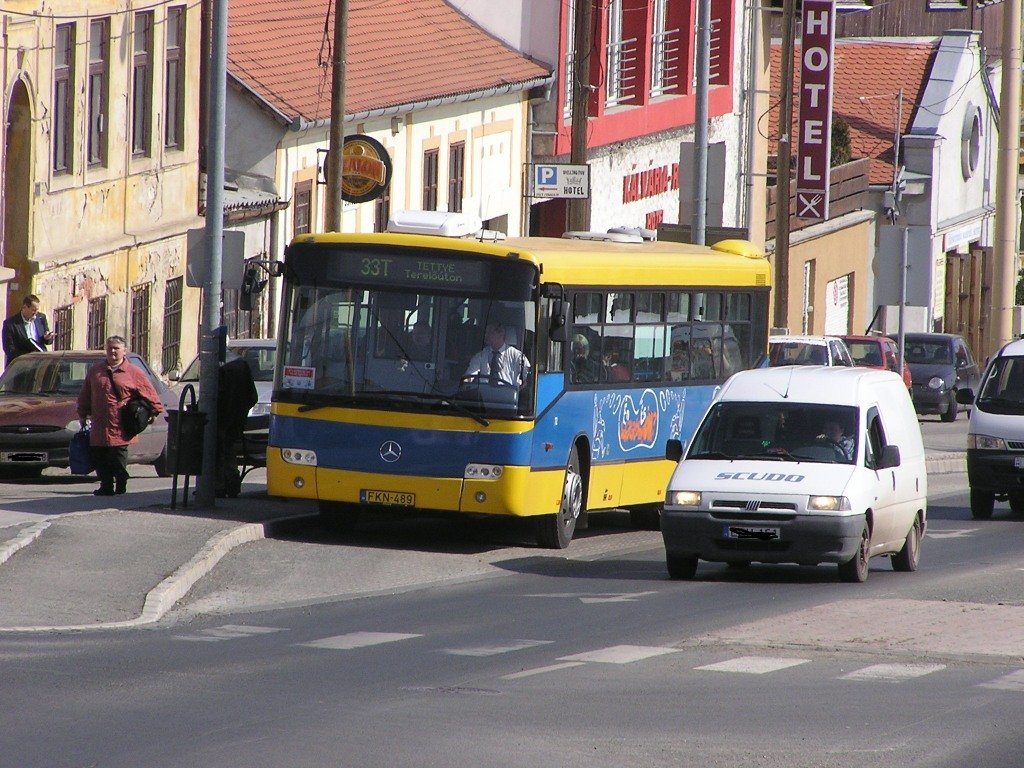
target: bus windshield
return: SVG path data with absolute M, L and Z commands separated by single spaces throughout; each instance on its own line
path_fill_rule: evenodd
M 275 389 L 288 400 L 312 406 L 350 405 L 393 410 L 467 412 L 481 416 L 513 417 L 531 415 L 533 399 L 530 373 L 535 359 L 535 304 L 527 301 L 513 301 L 416 289 L 297 286 L 289 293 L 285 352 Z

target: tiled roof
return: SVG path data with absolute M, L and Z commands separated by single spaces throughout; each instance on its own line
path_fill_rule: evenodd
M 892 182 L 894 138 L 896 134 L 897 96 L 902 87 L 903 95 L 900 136 L 907 132 L 938 45 L 938 41 L 907 40 L 891 39 L 835 40 L 834 52 L 833 95 L 833 119 L 841 118 L 848 124 L 853 158 L 871 157 L 869 176 L 870 184 L 886 184 Z M 781 61 L 781 47 L 774 43 L 771 55 L 771 110 L 768 125 L 770 153 L 774 155 L 777 150 Z M 797 124 L 799 112 L 799 74 L 800 46 L 796 45 L 794 55 L 792 152 L 797 152 Z
M 345 111 L 348 116 L 424 101 L 516 86 L 549 76 L 550 70 L 495 39 L 442 0 L 349 0 L 346 54 Z M 320 120 L 330 118 L 334 3 L 308 0 L 229 0 L 228 72 L 287 119 Z

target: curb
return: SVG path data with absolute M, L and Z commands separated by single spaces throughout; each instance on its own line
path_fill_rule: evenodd
M 933 454 L 926 457 L 926 471 L 928 475 L 948 474 L 957 473 L 966 473 L 967 469 L 965 452 L 953 452 L 946 454 Z
M 155 623 L 164 617 L 182 597 L 226 555 L 239 545 L 264 538 L 277 525 L 295 519 L 288 517 L 257 523 L 243 524 L 217 533 L 208 540 L 198 553 L 147 593 L 142 612 L 137 618 L 122 621 L 102 622 L 81 625 L 9 627 L 0 629 L 0 633 L 61 632 L 78 632 L 130 628 Z M 32 542 L 48 528 L 51 521 L 44 521 L 31 527 L 0 551 L 0 563 L 15 552 Z

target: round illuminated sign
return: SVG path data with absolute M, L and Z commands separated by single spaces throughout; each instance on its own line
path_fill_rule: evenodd
M 392 163 L 385 147 L 374 138 L 364 135 L 346 136 L 343 149 L 341 195 L 344 201 L 355 203 L 361 203 L 373 200 L 381 196 L 387 189 L 390 183 L 392 172 Z

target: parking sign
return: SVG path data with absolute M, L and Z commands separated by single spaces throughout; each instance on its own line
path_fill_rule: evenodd
M 534 172 L 532 176 L 533 183 L 531 196 L 542 198 L 589 198 L 589 166 L 585 165 L 550 164 L 537 164 L 533 166 Z

